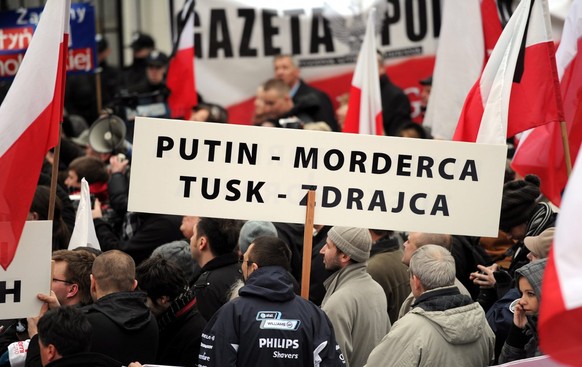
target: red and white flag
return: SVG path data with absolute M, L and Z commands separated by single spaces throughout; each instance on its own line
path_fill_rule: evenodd
M 375 31 L 374 10 L 371 10 L 369 15 L 363 43 L 361 47 L 352 81 L 347 111 L 343 129 L 343 132 L 378 135 L 383 135 L 382 108 L 379 75 L 378 56 L 377 58 Z
M 525 130 L 551 122 L 563 120 L 563 112 L 555 61 L 555 49 L 552 37 L 547 0 L 521 0 L 502 33 L 481 76 L 467 96 L 453 139 L 459 141 L 498 144 L 505 144 L 505 139 Z
M 436 138 L 449 140 L 453 137 L 467 94 L 478 79 L 489 56 L 502 31 L 502 27 L 498 14 L 495 0 L 447 0 L 443 6 L 442 24 L 440 32 L 431 92 L 423 125 L 430 126 L 432 135 Z
M 193 107 L 197 105 L 197 97 L 195 77 L 194 38 L 194 0 L 188 0 L 184 5 L 179 17 L 178 35 L 175 43 L 172 57 L 168 69 L 166 83 L 171 92 L 168 102 L 171 112 L 171 117 L 189 119 Z
M 46 4 L 39 22 L 13 83 L 0 108 L 0 265 L 6 270 L 13 259 L 34 194 L 43 161 L 47 151 L 58 143 L 59 135 L 59 124 L 62 119 L 66 64 L 68 45 L 70 0 L 49 0 Z
M 578 159 L 565 191 L 560 213 L 558 217 L 553 245 L 544 274 L 542 285 L 542 292 L 538 330 L 540 338 L 540 346 L 543 352 L 550 355 L 553 360 L 575 366 L 582 366 L 582 273 L 580 269 L 582 262 L 582 250 L 579 232 L 582 223 L 580 212 L 582 205 L 582 159 Z
M 582 51 L 582 2 L 576 1 L 571 5 L 569 13 L 565 20 L 561 41 L 556 54 L 556 61 L 563 102 L 565 119 L 567 127 L 570 155 L 573 160 L 577 157 L 582 139 Z M 541 178 L 541 192 L 556 205 L 561 206 L 561 195 L 566 185 L 568 179 L 561 133 L 561 127 L 559 123 L 551 123 L 536 128 L 523 134 L 512 162 L 512 168 L 521 175 L 534 174 Z

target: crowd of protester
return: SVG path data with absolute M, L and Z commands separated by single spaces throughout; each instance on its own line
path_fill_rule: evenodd
M 107 65 L 108 46 L 104 39 L 99 40 L 99 61 L 101 69 L 103 111 L 97 111 L 91 81 L 82 75 L 67 80 L 66 120 L 59 163 L 49 152 L 30 211 L 29 220 L 47 219 L 51 165 L 59 164 L 59 180 L 53 229 L 53 273 L 50 294 L 38 296 L 45 303 L 39 316 L 18 320 L 1 320 L 0 366 L 138 366 L 148 364 L 179 366 L 485 366 L 540 355 L 536 326 L 541 294 L 541 281 L 557 215 L 541 195 L 539 178 L 530 175 L 521 180 L 508 173 L 504 186 L 498 238 L 492 238 L 316 225 L 313 240 L 309 301 L 300 297 L 303 225 L 131 212 L 127 210 L 130 177 L 132 116 L 149 110 L 143 106 L 166 104 L 170 91 L 163 83 L 169 57 L 155 49 L 154 39 L 143 34 L 134 39 L 134 63 L 122 71 Z M 281 55 L 274 58 L 272 78 L 258 85 L 252 124 L 262 126 L 341 131 L 348 96 L 341 97 L 336 111 L 328 95 L 304 82 L 293 56 Z M 385 135 L 429 139 L 428 131 L 410 120 L 410 104 L 405 94 L 389 80 L 379 55 Z M 84 177 L 94 198 L 93 219 L 101 251 L 85 247 L 67 250 L 75 216 L 75 202 Z M 112 115 L 118 115 L 126 126 L 120 138 L 108 145 L 90 125 Z M 218 105 L 201 101 L 192 112 L 192 120 L 225 123 L 229 118 L 226 110 Z M 431 79 L 421 81 L 429 94 Z

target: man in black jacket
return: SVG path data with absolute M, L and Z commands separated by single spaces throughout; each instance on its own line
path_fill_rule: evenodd
M 193 233 L 190 243 L 190 247 L 193 259 L 197 261 L 201 269 L 200 275 L 195 278 L 192 288 L 196 296 L 198 309 L 205 319 L 209 320 L 223 304 L 227 302 L 230 289 L 237 279 L 241 278 L 240 269 L 238 262 L 238 255 L 235 251 L 238 241 L 241 225 L 240 221 L 224 219 L 218 219 L 203 217 L 194 218 Z
M 71 307 L 61 307 L 49 311 L 38 321 L 38 345 L 43 366 L 52 367 L 63 366 L 85 366 L 110 367 L 119 367 L 121 363 L 103 354 L 89 352 L 91 344 L 92 328 L 86 317 L 81 310 Z
M 163 365 L 182 366 L 195 366 L 198 356 L 202 332 L 207 322 L 199 312 L 196 306 L 196 298 L 191 291 L 181 268 L 172 261 L 159 256 L 152 256 L 137 267 L 137 278 L 140 289 L 147 293 L 147 305 L 156 317 L 160 331 L 160 340 L 156 363 Z
M 104 253 L 96 258 L 93 264 L 91 278 L 91 293 L 94 303 L 81 309 L 85 313 L 93 331 L 90 351 L 106 355 L 127 365 L 131 362 L 138 360 L 147 363 L 154 363 L 159 340 L 157 323 L 146 304 L 147 295 L 143 292 L 136 292 L 137 282 L 135 278 L 135 263 L 129 255 L 117 250 L 112 250 Z M 26 367 L 38 366 L 40 359 L 39 351 L 34 349 L 38 336 L 34 336 L 31 340 L 26 360 Z M 47 303 L 50 309 L 60 307 L 58 300 L 52 291 L 50 296 L 39 294 L 38 298 Z M 29 322 L 29 333 L 34 334 L 30 329 L 34 323 Z
M 291 55 L 276 55 L 274 61 L 274 74 L 275 78 L 284 82 L 289 87 L 292 100 L 294 105 L 314 105 L 318 108 L 312 113 L 312 121 L 323 121 L 327 123 L 333 131 L 339 131 L 339 127 L 336 120 L 333 105 L 328 95 L 322 91 L 315 88 L 305 83 L 300 77 L 300 70 L 298 65 Z M 313 103 L 310 101 L 316 101 Z
M 240 297 L 226 304 L 211 320 L 202 335 L 199 359 L 199 366 L 336 366 L 345 364 L 330 322 L 325 313 L 312 303 L 299 297 L 294 294 L 289 271 L 290 251 L 286 244 L 277 237 L 265 236 L 256 238 L 244 255 L 242 266 L 242 271 L 246 284 L 239 292 Z
M 111 175 L 108 184 L 108 189 L 111 207 L 114 211 L 113 215 L 105 218 L 98 204 L 93 211 L 94 225 L 102 250 L 109 250 L 118 249 L 130 255 L 138 265 L 144 260 L 148 258 L 156 248 L 164 244 L 183 238 L 180 228 L 182 217 L 178 216 L 148 213 L 127 212 L 129 187 L 128 160 L 120 161 L 116 155 L 110 159 Z
M 380 78 L 380 82 L 382 109 L 382 115 L 384 131 L 384 134 L 388 136 L 397 136 L 397 133 L 400 127 L 411 121 L 411 111 L 410 102 L 407 96 L 402 89 L 395 85 L 390 79 L 386 73 L 383 63 L 384 59 L 382 54 L 378 51 L 377 56 Z
M 120 251 L 112 250 L 104 253 L 96 258 L 92 268 L 91 281 L 91 291 L 94 303 L 84 309 L 93 328 L 93 337 L 91 350 L 108 355 L 126 364 L 136 360 L 153 363 L 158 345 L 158 327 L 155 319 L 146 305 L 146 294 L 142 292 L 135 292 L 137 285 L 135 277 L 135 263 L 130 256 Z

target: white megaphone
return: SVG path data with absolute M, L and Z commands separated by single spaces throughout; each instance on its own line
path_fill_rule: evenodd
M 93 123 L 89 131 L 89 144 L 93 150 L 99 153 L 111 153 L 124 146 L 126 131 L 125 122 L 120 118 L 114 115 L 107 115 L 99 118 Z

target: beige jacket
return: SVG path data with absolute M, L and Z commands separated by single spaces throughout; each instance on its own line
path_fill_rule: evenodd
M 337 341 L 346 359 L 346 365 L 353 367 L 360 367 L 364 365 L 370 353 L 390 329 L 391 324 L 387 312 L 387 303 L 382 287 L 376 282 L 371 277 L 367 272 L 366 263 L 359 263 L 349 265 L 330 276 L 324 283 L 327 291 L 322 303 L 321 308 L 325 311 L 332 323 Z
M 475 302 L 467 305 L 442 311 L 426 311 L 419 307 L 413 309 L 395 323 L 391 330 L 371 353 L 367 362 L 367 367 L 414 367 L 418 366 L 427 367 L 443 366 L 450 367 L 481 367 L 489 365 L 493 359 L 495 336 L 488 324 L 483 310 L 479 304 Z

